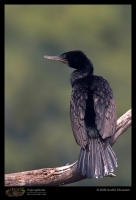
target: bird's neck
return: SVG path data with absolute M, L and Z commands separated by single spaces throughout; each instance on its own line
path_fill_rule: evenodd
M 70 77 L 70 81 L 72 86 L 73 87 L 75 83 L 79 80 L 83 79 L 91 75 L 93 75 L 93 66 L 89 67 L 87 67 L 83 69 L 73 71 Z

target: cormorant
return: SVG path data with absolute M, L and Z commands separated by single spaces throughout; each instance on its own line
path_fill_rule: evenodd
M 77 143 L 81 148 L 79 157 L 78 159 L 77 168 L 80 173 L 88 178 L 97 178 L 105 176 L 114 171 L 114 168 L 118 166 L 116 156 L 110 145 L 110 138 L 115 134 L 116 124 L 116 106 L 112 90 L 107 80 L 100 76 L 93 75 L 93 64 L 82 51 L 76 50 L 72 51 L 66 52 L 58 56 L 44 56 L 43 59 L 48 59 L 60 61 L 65 64 L 72 68 L 77 70 L 73 71 L 70 77 L 71 87 L 72 85 L 72 91 L 70 103 L 70 112 L 71 124 L 74 136 Z

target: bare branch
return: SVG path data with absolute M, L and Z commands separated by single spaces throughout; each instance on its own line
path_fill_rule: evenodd
M 111 146 L 113 146 L 113 145 L 121 134 L 125 132 L 131 125 L 131 109 L 128 111 L 117 120 L 116 131 L 114 135 L 111 139 L 110 142 Z
M 78 172 L 77 171 L 77 160 L 76 162 L 70 165 L 62 166 L 63 167 L 50 168 L 46 168 L 35 170 L 22 172 L 7 174 L 5 174 L 5 186 L 11 186 L 9 187 L 16 186 L 58 186 L 67 184 L 79 181 L 87 178 L 85 177 L 87 176 L 83 176 Z M 114 144 L 120 135 L 126 131 L 131 125 L 131 109 L 128 111 L 117 120 L 116 132 L 114 136 L 111 138 L 110 143 L 111 145 L 115 145 Z M 115 176 L 112 172 L 108 177 L 113 177 Z

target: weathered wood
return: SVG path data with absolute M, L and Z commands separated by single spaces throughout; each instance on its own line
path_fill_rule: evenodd
M 131 109 L 129 110 L 117 120 L 116 131 L 115 135 L 111 138 L 110 143 L 112 147 L 113 145 L 121 134 L 125 132 L 131 125 Z
M 62 166 L 63 167 L 49 168 L 45 168 L 36 170 L 21 172 L 13 173 L 9 174 L 5 174 L 5 186 L 11 186 L 9 187 L 16 186 L 59 186 L 75 182 L 85 179 L 86 179 L 86 176 L 82 176 L 78 171 L 77 173 L 77 160 L 76 162 L 70 165 Z M 114 136 L 112 137 L 110 141 L 111 145 L 115 145 L 114 144 L 120 135 L 126 131 L 131 125 L 131 109 L 128 111 L 117 120 L 116 132 Z M 109 173 L 109 177 L 114 177 L 115 175 L 111 173 L 110 175 Z

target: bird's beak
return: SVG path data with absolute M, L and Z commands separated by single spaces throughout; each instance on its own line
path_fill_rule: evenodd
M 43 55 L 43 59 L 46 59 L 59 61 L 65 63 L 63 64 L 67 64 L 67 60 L 62 57 L 61 55 L 57 56 L 49 56 L 45 55 L 44 57 Z

